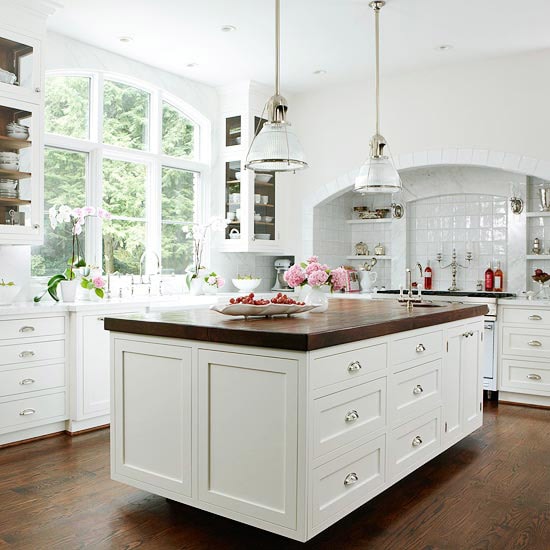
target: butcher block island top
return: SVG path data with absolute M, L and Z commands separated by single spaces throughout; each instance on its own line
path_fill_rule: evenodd
M 442 304 L 437 307 L 414 307 L 410 313 L 404 305 L 386 300 L 348 300 L 335 298 L 330 300 L 328 312 L 320 313 L 308 313 L 290 317 L 254 318 L 229 317 L 208 309 L 201 309 L 126 315 L 118 317 L 105 318 L 105 329 L 115 332 L 249 346 L 254 346 L 301 351 L 310 351 L 328 347 L 466 319 L 485 315 L 488 310 L 486 305 Z

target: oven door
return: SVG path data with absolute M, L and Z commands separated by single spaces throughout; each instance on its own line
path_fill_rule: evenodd
M 495 320 L 484 320 L 484 358 L 483 367 L 484 389 L 492 390 L 496 390 L 496 374 L 495 339 L 496 341 L 495 332 Z

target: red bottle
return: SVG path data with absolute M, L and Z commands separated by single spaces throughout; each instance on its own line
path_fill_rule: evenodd
M 426 268 L 424 270 L 424 289 L 427 290 L 432 290 L 432 268 L 430 267 L 430 263 L 428 259 Z
M 494 277 L 494 291 L 497 292 L 502 292 L 503 290 L 503 271 L 502 271 L 500 266 L 500 262 L 497 262 L 497 269 L 495 270 Z
M 492 292 L 494 289 L 494 273 L 492 269 L 490 263 L 489 266 L 485 272 L 485 291 Z

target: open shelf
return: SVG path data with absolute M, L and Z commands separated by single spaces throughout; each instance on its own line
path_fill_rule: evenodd
M 2 177 L 10 179 L 19 180 L 28 178 L 32 177 L 32 174 L 27 172 L 21 172 L 17 171 L 7 170 L 0 169 L 0 177 Z
M 389 223 L 393 222 L 391 217 L 389 218 L 365 219 L 358 219 L 346 220 L 346 223 L 351 224 L 359 224 L 380 223 Z
M 350 256 L 347 256 L 346 259 L 351 260 L 366 260 L 375 258 L 378 260 L 392 260 L 392 256 L 382 255 L 354 255 Z
M 540 255 L 528 254 L 530 255 L 526 255 L 526 259 L 529 260 L 550 260 L 550 255 L 546 254 L 538 254 Z
M 257 225 L 273 226 L 276 224 L 272 222 L 255 221 L 254 220 L 254 224 Z
M 31 141 L 0 135 L 0 148 L 12 149 L 13 150 L 18 150 L 29 147 L 33 144 Z
M 27 205 L 31 204 L 31 201 L 29 200 L 20 199 L 16 198 L 4 198 L 0 197 L 0 206 L 14 206 Z

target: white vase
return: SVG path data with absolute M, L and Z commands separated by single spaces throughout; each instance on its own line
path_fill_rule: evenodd
M 218 289 L 217 285 L 210 285 L 205 282 L 204 282 L 202 286 L 202 290 L 205 295 L 213 295 L 217 294 Z
M 202 283 L 203 283 L 202 279 L 198 278 L 193 278 L 190 282 L 189 290 L 189 294 L 193 296 L 197 296 L 202 294 Z
M 69 281 L 64 280 L 59 283 L 59 287 L 61 292 L 61 297 L 63 302 L 74 302 L 76 298 L 76 294 L 79 287 L 80 281 L 77 279 L 73 279 Z
M 304 301 L 305 301 L 306 305 L 313 305 L 317 307 L 310 312 L 314 313 L 321 313 L 327 311 L 328 307 L 328 303 L 329 299 L 327 293 L 323 292 L 319 286 L 313 286 L 310 291 L 307 295 Z

